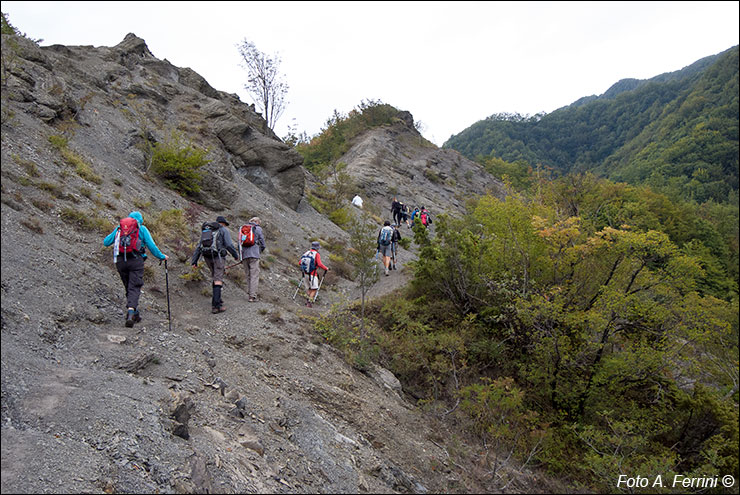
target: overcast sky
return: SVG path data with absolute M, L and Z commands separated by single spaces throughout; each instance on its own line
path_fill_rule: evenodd
M 289 86 L 286 109 L 274 129 L 280 137 L 287 135 L 288 125 L 311 136 L 320 132 L 335 109 L 344 115 L 365 100 L 379 100 L 409 112 L 423 124 L 423 135 L 440 146 L 450 137 L 491 114 L 505 112 L 525 114 L 549 113 L 584 96 L 600 95 L 621 78 L 646 79 L 683 68 L 701 58 L 719 53 L 739 43 L 739 2 L 251 2 L 44 2 L 2 1 L 2 10 L 17 29 L 47 44 L 115 46 L 130 32 L 144 39 L 155 57 L 198 72 L 216 89 L 239 95 L 247 104 L 253 101 L 244 88 L 247 77 L 236 46 L 246 37 L 262 52 L 281 57 L 280 70 Z

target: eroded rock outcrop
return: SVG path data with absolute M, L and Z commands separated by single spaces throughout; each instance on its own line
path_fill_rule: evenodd
M 238 97 L 215 89 L 201 76 L 190 68 L 178 68 L 166 60 L 158 60 L 148 48 L 144 40 L 129 33 L 122 42 L 113 47 L 61 46 L 40 47 L 27 38 L 17 38 L 14 56 L 22 58 L 24 63 L 10 64 L 10 75 L 7 79 L 7 97 L 20 103 L 23 110 L 49 124 L 86 125 L 98 135 L 93 138 L 103 144 L 100 155 L 90 159 L 109 163 L 117 169 L 116 162 L 138 160 L 142 169 L 146 168 L 145 157 L 136 147 L 143 136 L 154 142 L 165 140 L 174 131 L 182 133 L 186 139 L 208 150 L 211 162 L 207 168 L 202 202 L 214 208 L 227 208 L 237 192 L 239 179 L 248 180 L 295 210 L 304 194 L 304 175 L 301 156 L 293 149 L 281 142 L 251 105 L 241 102 Z M 85 120 L 80 111 L 87 105 L 94 107 L 95 121 Z

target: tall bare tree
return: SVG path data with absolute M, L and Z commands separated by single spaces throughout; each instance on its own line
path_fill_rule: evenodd
M 245 38 L 238 47 L 242 60 L 241 66 L 248 71 L 248 82 L 243 86 L 254 99 L 256 107 L 264 116 L 268 128 L 274 129 L 275 124 L 285 109 L 285 97 L 289 88 L 279 71 L 279 67 L 281 60 L 277 54 L 269 56 L 259 51 L 254 43 Z

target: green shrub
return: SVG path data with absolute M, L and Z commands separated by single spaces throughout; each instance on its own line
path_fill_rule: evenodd
M 154 174 L 163 180 L 168 187 L 184 195 L 193 195 L 200 191 L 200 182 L 203 174 L 198 170 L 211 161 L 206 158 L 207 150 L 201 149 L 189 142 L 185 142 L 181 134 L 174 132 L 167 141 L 154 144 L 152 152 L 152 164 L 151 169 Z
M 329 213 L 328 218 L 334 223 L 341 228 L 344 229 L 348 226 L 352 219 L 352 213 L 349 209 L 349 207 L 342 207 Z
M 344 310 L 335 307 L 330 311 L 316 320 L 314 328 L 334 347 L 342 353 L 346 362 L 360 371 L 368 370 L 378 355 L 377 345 L 368 337 L 363 338 L 361 329 L 362 323 L 359 318 L 350 311 Z

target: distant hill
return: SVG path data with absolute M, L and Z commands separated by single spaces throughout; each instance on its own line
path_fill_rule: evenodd
M 647 80 L 623 79 L 599 96 L 588 96 L 549 114 L 526 117 L 518 115 L 493 115 L 452 136 L 442 147 L 456 150 L 469 158 L 491 155 L 510 162 L 523 161 L 534 167 L 540 166 L 552 168 L 557 173 L 591 171 L 613 180 L 637 184 L 646 183 L 675 197 L 690 198 L 700 202 L 711 200 L 723 202 L 738 192 L 738 46 L 718 54 L 704 58 L 679 71 L 659 75 Z

